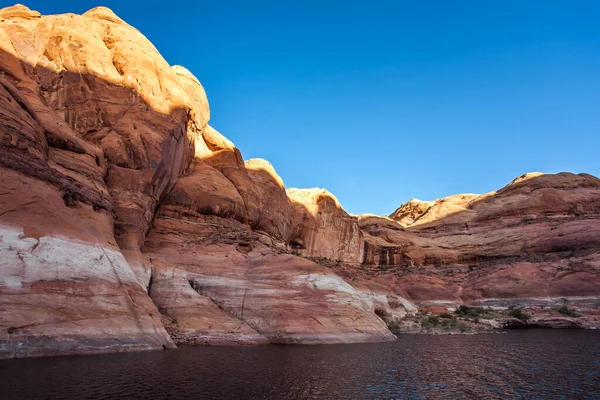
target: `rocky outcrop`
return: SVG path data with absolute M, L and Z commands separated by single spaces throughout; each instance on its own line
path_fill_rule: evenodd
M 389 217 L 404 226 L 413 226 L 432 222 L 459 212 L 463 213 L 468 212 L 467 205 L 476 199 L 487 196 L 483 196 L 472 194 L 460 194 L 458 195 L 450 196 L 432 201 L 422 201 L 417 199 L 413 199 L 402 205 L 393 213 Z
M 563 173 L 552 175 L 535 173 L 522 176 L 496 192 L 480 196 L 472 195 L 460 195 L 427 203 L 427 208 L 416 209 L 414 200 L 400 207 L 391 217 L 402 222 L 395 227 L 377 220 L 365 221 L 361 226 L 366 242 L 366 263 L 385 265 L 387 269 L 401 277 L 399 285 L 408 292 L 407 297 L 417 302 L 480 303 L 487 305 L 510 305 L 509 301 L 527 303 L 526 299 L 544 299 L 558 303 L 563 299 L 588 302 L 598 297 L 600 238 L 600 180 L 590 175 Z
M 330 271 L 307 260 L 284 254 L 294 233 L 294 209 L 281 181 L 270 164 L 259 159 L 244 162 L 238 149 L 209 124 L 209 106 L 201 83 L 183 67 L 169 65 L 145 37 L 103 6 L 82 14 L 43 16 L 20 5 L 0 10 L 0 163 L 2 178 L 0 221 L 2 228 L 0 282 L 0 357 L 165 348 L 177 343 L 231 344 L 235 343 L 364 341 L 394 338 L 374 312 L 372 304 Z M 212 246 L 223 247 L 215 259 Z M 242 310 L 237 300 L 243 291 Z M 230 255 L 236 266 L 225 263 Z M 252 267 L 259 276 L 247 272 Z
M 294 205 L 295 215 L 294 224 L 297 230 L 291 244 L 292 248 L 300 254 L 311 257 L 319 257 L 351 263 L 360 263 L 362 259 L 362 237 L 359 227 L 357 218 L 346 213 L 335 196 L 326 190 L 318 188 L 308 189 L 289 188 L 286 192 Z
M 149 294 L 163 314 L 174 320 L 169 329 L 176 332 L 186 332 L 189 317 L 182 318 L 176 314 L 181 311 L 177 304 L 182 299 L 178 292 L 168 288 L 183 287 L 197 305 L 185 300 L 185 313 L 196 319 L 198 314 L 206 315 L 209 311 L 225 315 L 254 334 L 248 339 L 248 333 L 217 324 L 213 317 L 206 317 L 205 321 L 216 338 L 224 332 L 231 341 L 286 343 L 320 343 L 385 340 L 394 338 L 383 322 L 374 313 L 374 304 L 345 281 L 318 264 L 285 252 L 271 242 L 265 243 L 265 237 L 277 242 L 282 236 L 267 236 L 264 231 L 254 230 L 248 220 L 232 218 L 233 214 L 215 212 L 204 208 L 188 207 L 196 201 L 187 197 L 182 201 L 176 186 L 157 211 L 143 250 L 148 257 L 154 272 Z M 269 174 L 263 184 L 276 182 L 275 178 Z M 204 305 L 211 301 L 218 306 L 207 310 Z M 207 343 L 207 334 L 203 334 L 200 340 Z M 274 197 L 260 201 L 277 201 L 278 197 Z M 197 188 L 197 183 L 186 187 Z M 199 332 L 204 333 L 207 328 L 203 327 Z M 212 192 L 202 190 L 203 195 Z M 278 217 L 277 212 L 269 215 Z
M 44 354 L 51 352 L 111 351 L 132 348 L 161 348 L 172 344 L 160 321 L 158 312 L 145 293 L 144 287 L 150 276 L 139 250 L 159 199 L 170 190 L 191 159 L 196 131 L 206 125 L 208 110 L 202 87 L 197 83 L 193 97 L 189 93 L 191 84 L 165 62 L 149 41 L 106 8 L 96 8 L 83 15 L 60 15 L 43 17 L 21 5 L 2 10 L 0 18 L 0 64 L 3 101 L 2 136 L 2 187 L 6 194 L 2 199 L 1 222 L 5 229 L 2 274 L 6 284 L 1 287 L 3 333 L 10 331 L 2 348 L 3 355 Z M 26 235 L 32 229 L 37 233 L 32 237 Z
M 182 344 L 335 343 L 394 339 L 390 330 L 426 306 L 452 307 L 462 303 L 506 307 L 517 304 L 540 307 L 567 302 L 598 308 L 600 273 L 600 179 L 584 174 L 526 174 L 502 189 L 485 195 L 458 195 L 430 202 L 412 200 L 387 217 L 347 214 L 333 194 L 323 189 L 287 189 L 271 164 L 262 159 L 245 160 L 232 142 L 208 124 L 210 113 L 205 91 L 196 77 L 182 66 L 170 66 L 144 36 L 105 7 L 95 8 L 81 15 L 72 14 L 44 16 L 21 5 L 0 9 L 0 357 L 160 349 Z M 583 327 L 595 326 L 597 319 L 579 323 Z

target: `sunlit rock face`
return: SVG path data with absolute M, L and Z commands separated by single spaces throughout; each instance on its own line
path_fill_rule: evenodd
M 374 312 L 372 303 L 349 291 L 350 286 L 325 268 L 286 254 L 295 231 L 293 206 L 271 164 L 261 159 L 244 162 L 238 148 L 208 124 L 210 107 L 201 83 L 186 68 L 169 65 L 142 34 L 102 6 L 82 14 L 43 16 L 20 5 L 0 10 L 0 114 L 2 194 L 0 201 L 0 267 L 0 355 L 4 357 L 171 348 L 174 342 L 211 344 L 306 343 L 382 340 L 394 338 Z M 203 264 L 215 245 L 226 247 L 210 264 Z M 246 271 L 250 266 L 271 266 L 257 278 Z M 219 274 L 229 274 L 240 287 L 221 285 Z M 244 312 L 238 311 L 237 297 L 244 290 Z M 236 269 L 227 260 L 237 260 Z
M 546 304 L 559 303 L 564 300 L 589 304 L 598 304 L 600 273 L 600 180 L 590 175 L 565 173 L 549 174 L 532 173 L 521 176 L 499 191 L 482 195 L 458 195 L 430 202 L 411 201 L 394 212 L 390 217 L 399 222 L 396 227 L 373 219 L 361 221 L 361 229 L 365 237 L 365 264 L 382 264 L 388 266 L 401 277 L 396 284 L 408 298 L 419 303 L 445 302 L 450 303 L 515 304 L 520 302 Z
M 375 303 L 331 271 L 309 260 L 290 254 L 294 208 L 284 189 L 283 182 L 268 162 L 256 159 L 243 162 L 236 148 L 218 148 L 211 154 L 197 155 L 187 174 L 181 177 L 157 210 L 143 250 L 153 270 L 150 295 L 167 321 L 167 328 L 176 341 L 207 344 L 316 343 L 334 343 L 390 340 L 394 338 L 382 320 L 374 314 Z
M 321 189 L 301 190 L 289 189 L 288 193 L 301 217 L 297 239 L 298 252 L 305 255 L 347 261 L 348 267 L 335 267 L 334 271 L 344 276 L 354 286 L 371 283 L 384 286 L 393 293 L 422 306 L 444 305 L 455 306 L 461 303 L 506 306 L 524 304 L 554 305 L 566 302 L 597 307 L 600 303 L 600 180 L 590 175 L 565 173 L 555 174 L 530 173 L 519 177 L 502 189 L 482 195 L 470 194 L 455 195 L 433 201 L 412 200 L 401 206 L 388 217 L 369 215 L 351 216 L 346 214 L 332 195 Z
M 300 254 L 311 257 L 320 257 L 352 263 L 360 263 L 362 259 L 362 237 L 357 218 L 348 214 L 341 206 L 336 197 L 325 189 L 316 188 L 310 189 L 302 189 L 290 188 L 286 192 L 294 204 L 296 232 L 292 245 Z
M 161 324 L 159 314 L 145 292 L 150 270 L 144 263 L 140 248 L 153 217 L 154 208 L 188 166 L 194 154 L 194 139 L 209 120 L 208 104 L 201 85 L 182 70 L 170 67 L 146 38 L 105 8 L 96 8 L 82 15 L 69 14 L 43 17 L 23 6 L 15 6 L 0 11 L 0 94 L 2 98 L 2 190 L 0 218 L 6 233 L 3 238 L 2 276 L 7 285 L 1 286 L 3 356 L 73 352 L 87 352 L 162 348 L 173 344 Z
M 548 304 L 566 299 L 584 304 L 597 304 L 600 288 L 600 180 L 587 174 L 526 174 L 496 192 L 483 195 L 458 195 L 430 202 L 412 200 L 387 217 L 347 214 L 333 194 L 323 189 L 287 189 L 271 164 L 261 158 L 244 161 L 240 149 L 210 125 L 208 101 L 200 81 L 182 66 L 170 66 L 142 34 L 102 6 L 82 14 L 44 16 L 21 5 L 0 10 L 0 352 L 1 358 L 62 354 L 161 349 L 181 344 L 238 345 L 274 343 L 331 343 L 391 340 L 395 338 L 379 315 L 398 320 L 415 313 L 419 305 L 455 305 L 468 302 L 493 305 Z
M 85 199 L 115 214 L 115 237 L 142 282 L 147 284 L 149 272 L 142 262 L 139 250 L 152 219 L 154 209 L 164 194 L 169 191 L 193 158 L 195 136 L 200 135 L 209 118 L 208 103 L 202 86 L 183 68 L 170 66 L 146 38 L 107 9 L 100 6 L 81 15 L 68 14 L 42 17 L 20 5 L 2 10 L 0 46 L 5 89 L 24 99 L 24 108 L 44 133 L 31 147 L 48 145 L 47 164 L 54 175 L 62 174 L 79 183 L 65 195 L 84 198 L 84 194 L 103 196 L 103 201 Z

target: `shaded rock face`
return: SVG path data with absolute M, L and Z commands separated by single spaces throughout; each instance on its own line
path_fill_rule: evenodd
M 1 136 L 2 198 L 0 206 L 2 241 L 0 301 L 1 355 L 5 357 L 77 352 L 94 352 L 162 348 L 174 345 L 161 324 L 159 314 L 140 282 L 145 279 L 138 246 L 151 220 L 151 210 L 165 191 L 169 190 L 193 153 L 193 143 L 187 130 L 187 113 L 178 98 L 186 95 L 182 89 L 168 94 L 162 91 L 156 77 L 162 74 L 171 84 L 165 86 L 179 88 L 177 76 L 143 36 L 104 9 L 93 10 L 83 16 L 69 15 L 43 17 L 20 6 L 0 11 L 0 96 L 2 100 Z M 131 48 L 141 50 L 139 58 L 128 64 L 122 59 L 132 59 Z M 166 97 L 173 99 L 171 104 L 154 109 L 148 105 L 162 104 Z M 198 108 L 198 120 L 206 119 L 202 110 Z M 156 74 L 143 74 L 150 67 Z M 132 256 L 129 263 L 123 254 Z
M 394 339 L 382 320 L 375 315 L 373 302 L 338 276 L 310 261 L 287 253 L 281 247 L 288 224 L 274 225 L 283 211 L 275 209 L 272 214 L 262 213 L 257 221 L 248 220 L 242 212 L 231 209 L 222 212 L 189 206 L 198 203 L 198 196 L 183 197 L 177 189 L 179 183 L 187 181 L 185 176 L 177 184 L 157 211 L 143 250 L 154 271 L 149 293 L 163 315 L 169 318 L 168 329 L 177 340 L 209 344 L 306 343 L 330 343 L 385 340 Z M 244 173 L 243 165 L 237 164 L 239 178 L 258 180 L 267 188 L 283 190 L 279 185 L 278 178 L 266 172 L 257 178 L 255 170 Z M 214 168 L 211 174 L 198 174 L 198 182 L 181 187 L 200 191 L 198 195 L 204 196 L 216 193 L 203 187 L 202 181 L 216 175 Z M 258 203 L 286 205 L 276 193 L 270 198 L 261 197 L 261 188 L 252 187 Z M 242 201 L 222 201 L 223 204 L 238 204 L 241 211 L 246 203 L 231 184 L 232 191 L 215 192 L 220 195 L 224 193 L 232 200 L 236 194 Z M 263 227 L 279 227 L 268 234 Z
M 317 188 L 309 189 L 298 189 L 292 188 L 287 190 L 288 195 L 294 204 L 296 233 L 291 244 L 296 251 L 304 256 L 315 257 L 320 257 L 352 263 L 360 263 L 362 259 L 362 235 L 360 231 L 357 218 L 346 213 L 333 195 L 324 189 Z
M 244 160 L 235 145 L 209 124 L 210 110 L 202 84 L 186 68 L 169 65 L 143 35 L 103 6 L 79 15 L 44 16 L 21 5 L 0 9 L 0 358 L 61 354 L 160 349 L 185 344 L 331 343 L 388 340 L 395 338 L 385 325 L 416 312 L 416 305 L 475 303 L 499 306 L 545 304 L 565 300 L 598 306 L 600 263 L 600 180 L 586 174 L 524 175 L 497 192 L 481 195 L 458 195 L 430 202 L 410 201 L 388 217 L 348 215 L 334 196 L 323 189 L 287 189 L 271 164 L 261 159 Z
M 53 183 L 58 182 L 69 197 L 76 203 L 80 199 L 115 214 L 115 237 L 141 281 L 147 281 L 149 276 L 141 261 L 139 250 L 152 219 L 154 209 L 189 164 L 194 154 L 194 138 L 207 123 L 209 116 L 208 105 L 202 86 L 182 68 L 172 68 L 142 34 L 128 25 L 106 8 L 96 8 L 80 16 L 71 14 L 42 17 L 19 6 L 2 10 L 0 49 L 2 53 L 3 86 L 39 126 L 37 137 L 29 135 L 9 151 L 18 158 L 16 151 L 27 149 L 27 165 L 19 170 L 28 174 L 36 160 L 29 149 L 38 148 L 48 147 L 46 155 Z M 18 160 L 7 167 L 24 163 Z
M 0 357 L 172 348 L 175 343 L 234 344 L 263 343 L 306 343 L 383 340 L 394 338 L 374 312 L 372 302 L 325 268 L 285 253 L 297 229 L 293 226 L 295 210 L 272 166 L 261 159 L 244 162 L 238 149 L 210 125 L 208 103 L 202 84 L 184 67 L 170 66 L 146 38 L 106 8 L 97 8 L 80 15 L 43 16 L 21 5 L 0 10 L 0 174 L 2 178 L 0 209 Z M 242 307 L 237 303 L 243 293 Z
M 425 203 L 428 208 L 415 209 L 413 200 L 390 216 L 405 225 L 391 229 L 388 220 L 364 220 L 361 225 L 365 240 L 365 264 L 386 264 L 397 276 L 399 286 L 404 289 L 408 298 L 417 302 L 480 303 L 488 305 L 510 305 L 510 301 L 529 303 L 531 299 L 541 304 L 569 298 L 573 301 L 596 302 L 599 295 L 600 269 L 600 180 L 587 174 L 560 173 L 555 175 L 533 174 L 524 175 L 496 192 L 483 195 L 460 195 Z
M 150 294 L 162 313 L 177 321 L 171 326 L 175 332 L 183 332 L 192 323 L 198 332 L 223 332 L 240 334 L 240 327 L 249 332 L 234 340 L 255 343 L 266 341 L 273 343 L 323 343 L 386 340 L 393 338 L 382 321 L 373 313 L 374 305 L 365 295 L 325 268 L 305 259 L 276 251 L 262 243 L 258 235 L 239 222 L 201 214 L 191 215 L 181 218 L 180 209 L 166 208 L 157 215 L 144 250 L 150 256 L 154 271 Z M 170 310 L 181 300 L 180 295 L 169 290 L 158 292 L 155 287 L 180 284 L 195 302 L 214 303 L 215 307 L 203 307 L 182 317 Z M 232 328 L 230 321 L 238 321 Z M 201 312 L 204 319 L 196 317 Z

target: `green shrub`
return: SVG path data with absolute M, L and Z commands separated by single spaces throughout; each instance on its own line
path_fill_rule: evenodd
M 513 308 L 513 309 L 509 311 L 508 315 L 514 318 L 516 318 L 520 320 L 525 321 L 531 318 L 531 315 L 530 315 L 526 313 L 522 311 L 524 310 L 517 308 Z
M 473 319 L 477 318 L 477 319 L 482 315 L 486 314 L 487 312 L 484 308 L 480 307 L 472 307 L 464 305 L 460 305 L 455 311 L 455 314 L 462 317 L 473 318 Z
M 421 318 L 420 322 L 423 329 L 429 329 L 437 327 L 440 322 L 440 321 L 439 317 L 435 316 L 430 316 L 422 318 Z
M 453 331 L 456 329 L 457 325 L 457 318 L 453 317 L 449 317 L 451 318 L 445 318 L 440 321 L 442 328 L 447 331 Z
M 577 311 L 577 310 L 569 308 L 567 305 L 563 305 L 555 310 L 558 312 L 566 316 L 571 317 L 580 317 L 583 315 Z
M 400 327 L 396 321 L 387 321 L 386 324 L 389 330 L 393 333 L 399 333 Z
M 452 319 L 449 326 L 452 329 L 456 329 L 457 325 L 457 320 L 456 318 L 452 318 Z
M 464 315 L 467 311 L 469 307 L 464 305 L 459 305 L 461 306 L 457 307 L 455 311 L 453 312 L 457 315 Z

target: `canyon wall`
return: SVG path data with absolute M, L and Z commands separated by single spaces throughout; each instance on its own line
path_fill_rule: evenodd
M 518 302 L 544 304 L 560 303 L 566 300 L 583 304 L 598 305 L 600 266 L 600 179 L 586 174 L 561 173 L 556 175 L 535 173 L 522 176 L 498 191 L 479 196 L 469 194 L 452 196 L 432 202 L 420 202 L 413 200 L 402 206 L 391 215 L 390 219 L 400 221 L 401 228 L 389 229 L 389 220 L 366 219 L 360 224 L 367 244 L 365 263 L 388 265 L 390 273 L 396 274 L 397 282 L 407 297 L 420 304 L 435 303 L 462 303 L 489 305 L 510 305 Z
M 493 194 L 453 196 L 431 202 L 412 200 L 387 217 L 347 214 L 333 195 L 323 189 L 287 189 L 271 164 L 261 159 L 243 160 L 240 149 L 210 125 L 209 103 L 200 81 L 182 66 L 170 66 L 142 34 L 106 8 L 98 7 L 80 15 L 70 14 L 43 16 L 19 4 L 0 11 L 0 357 L 163 349 L 183 344 L 336 343 L 395 339 L 380 314 L 401 318 L 426 305 L 553 303 L 566 300 L 597 306 L 600 284 L 600 179 L 584 174 L 525 175 Z

